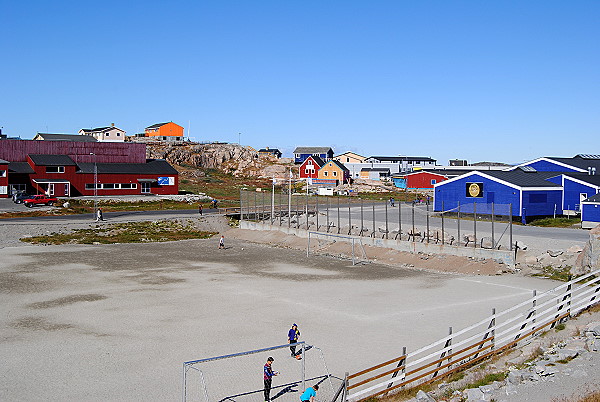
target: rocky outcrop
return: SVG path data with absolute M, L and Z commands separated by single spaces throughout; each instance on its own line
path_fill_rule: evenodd
M 161 143 L 159 144 L 147 144 L 147 158 L 156 159 L 166 159 L 170 164 L 183 166 L 187 165 L 202 168 L 217 169 L 238 176 L 251 176 L 249 175 L 261 176 L 264 169 L 272 165 L 277 159 L 261 156 L 261 158 L 253 147 L 246 147 L 236 144 L 170 144 Z
M 575 264 L 572 270 L 572 275 L 581 275 L 592 271 L 598 269 L 600 260 L 600 224 L 590 231 L 590 237 L 583 250 L 579 255 Z

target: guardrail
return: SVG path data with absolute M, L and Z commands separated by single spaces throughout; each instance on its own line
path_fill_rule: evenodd
M 476 323 L 455 333 L 450 326 L 449 335 L 408 354 L 404 347 L 402 355 L 355 373 L 347 375 L 338 394 L 332 401 L 359 401 L 392 392 L 402 387 L 415 387 L 432 382 L 517 345 L 542 331 L 552 328 L 557 324 L 575 315 L 598 302 L 600 298 L 600 270 L 596 270 L 538 295 L 534 290 L 533 297 L 497 314 L 494 308 L 491 315 Z

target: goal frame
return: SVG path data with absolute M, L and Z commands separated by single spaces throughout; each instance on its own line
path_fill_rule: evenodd
M 361 238 L 353 236 L 319 232 L 309 231 L 307 241 L 307 257 L 310 257 L 310 252 L 311 236 L 316 237 L 320 236 L 336 238 L 344 239 L 351 243 L 352 265 L 354 266 L 360 263 L 368 260 Z M 362 260 L 356 257 L 356 242 L 360 247 Z

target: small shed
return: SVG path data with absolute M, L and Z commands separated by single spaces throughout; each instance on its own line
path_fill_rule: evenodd
M 581 216 L 582 228 L 587 229 L 591 229 L 595 227 L 600 224 L 600 193 L 597 194 L 582 201 L 581 206 Z

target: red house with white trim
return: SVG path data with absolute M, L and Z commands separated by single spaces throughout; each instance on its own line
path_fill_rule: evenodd
M 305 178 L 318 179 L 318 172 L 320 168 L 324 166 L 326 162 L 318 156 L 313 155 L 306 158 L 304 162 L 300 166 L 300 178 Z

